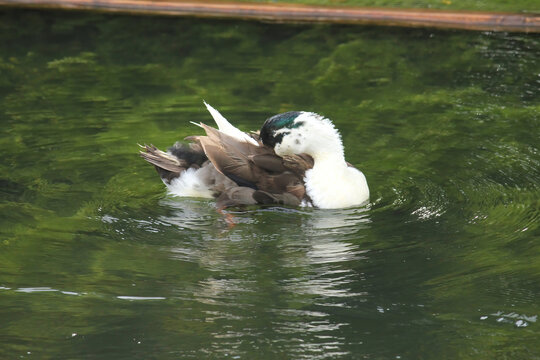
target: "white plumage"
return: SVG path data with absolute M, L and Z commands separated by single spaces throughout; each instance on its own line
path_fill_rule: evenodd
M 309 112 L 302 112 L 294 121 L 294 125 L 300 124 L 300 126 L 278 130 L 277 133 L 288 133 L 283 138 L 280 144 L 276 144 L 274 149 L 279 156 L 302 153 L 308 154 L 314 158 L 314 167 L 306 171 L 304 179 L 306 190 L 314 205 L 320 208 L 343 208 L 361 204 L 369 201 L 369 190 L 365 176 L 361 171 L 347 164 L 344 157 L 344 150 L 340 134 L 334 126 L 331 121 L 317 114 Z

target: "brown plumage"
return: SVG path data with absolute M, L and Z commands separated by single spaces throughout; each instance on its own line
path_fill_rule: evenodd
M 308 155 L 304 154 L 281 157 L 277 155 L 271 147 L 264 145 L 256 134 L 251 134 L 259 146 L 237 139 L 205 124 L 199 124 L 206 131 L 206 136 L 192 136 L 185 139 L 192 142 L 188 145 L 177 143 L 166 152 L 161 151 L 152 145 L 145 145 L 140 153 L 145 160 L 154 165 L 163 181 L 168 185 L 174 185 L 175 179 L 180 179 L 188 169 L 196 173 L 197 178 L 212 195 L 217 198 L 217 207 L 222 208 L 233 206 L 263 204 L 278 204 L 292 206 L 297 206 L 304 200 L 309 202 L 303 181 L 305 171 L 313 167 L 313 159 Z

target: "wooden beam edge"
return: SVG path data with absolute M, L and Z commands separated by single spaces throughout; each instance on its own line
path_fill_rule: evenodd
M 448 11 L 444 10 L 342 7 L 284 4 L 215 2 L 181 0 L 167 1 L 133 0 L 0 0 L 0 6 L 15 7 L 64 9 L 69 10 L 88 10 L 104 12 L 115 12 L 137 14 L 226 18 L 248 20 L 259 20 L 281 22 L 299 22 L 351 24 L 416 27 L 429 27 L 433 28 L 534 33 L 540 33 L 540 14 L 530 14 L 482 12 Z

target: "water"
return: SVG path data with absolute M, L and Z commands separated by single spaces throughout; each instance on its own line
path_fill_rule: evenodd
M 539 147 L 540 44 L 538 35 L 506 34 L 318 25 L 291 25 L 185 19 L 3 10 L 0 14 L 0 170 L 0 357 L 4 359 L 173 359 L 196 358 L 277 359 L 540 359 L 539 301 L 540 292 L 539 219 L 540 154 Z M 332 118 L 343 134 L 347 159 L 365 172 L 373 195 L 368 207 L 338 210 L 259 208 L 232 211 L 238 225 L 231 229 L 209 200 L 168 198 L 154 170 L 137 156 L 137 143 L 152 143 L 163 148 L 198 130 L 188 121 L 211 121 L 202 103 L 203 98 L 243 129 L 257 129 L 268 116 L 288 110 L 311 110 Z

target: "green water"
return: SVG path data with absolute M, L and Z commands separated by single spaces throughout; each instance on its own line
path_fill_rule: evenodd
M 0 359 L 536 359 L 540 359 L 540 130 L 540 36 L 533 35 L 368 27 L 292 25 L 51 12 L 1 11 L 0 18 Z M 209 200 L 169 198 L 154 169 L 137 156 L 137 143 L 152 143 L 163 148 L 199 130 L 188 121 L 212 122 L 202 103 L 204 98 L 242 129 L 257 129 L 268 116 L 288 110 L 312 110 L 333 119 L 343 136 L 348 161 L 364 170 L 373 195 L 369 207 L 340 210 L 265 208 L 233 211 L 237 225 L 231 229 Z

